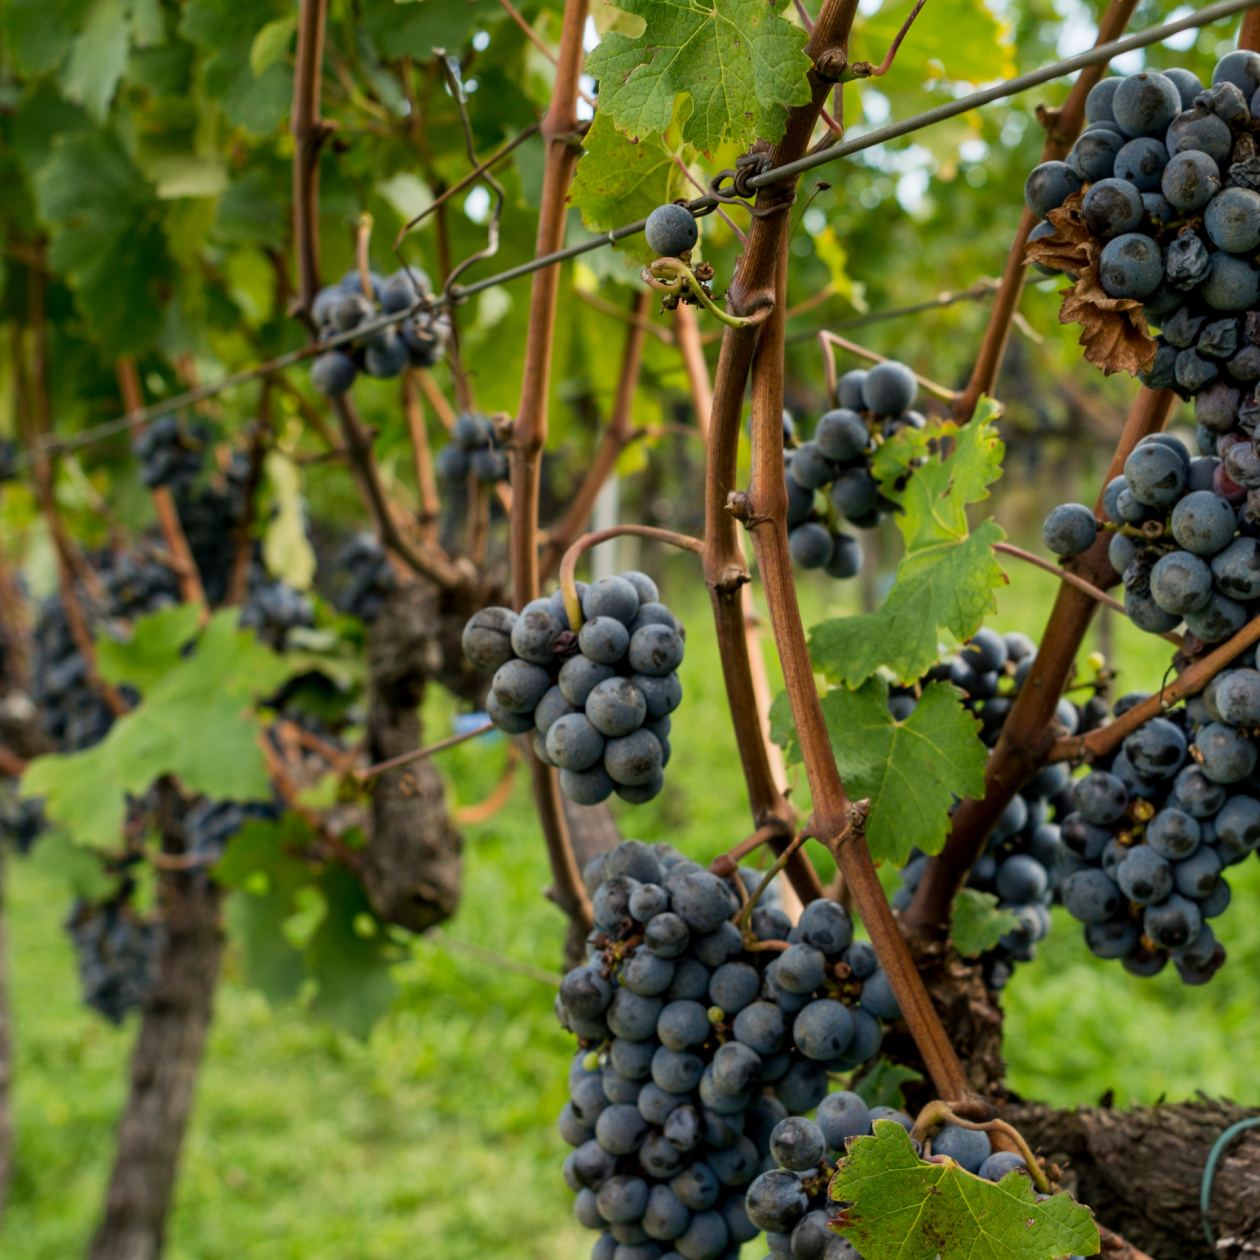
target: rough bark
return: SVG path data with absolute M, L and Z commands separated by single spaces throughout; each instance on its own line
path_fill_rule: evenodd
M 1065 1170 L 1064 1187 L 1093 1209 L 1098 1220 L 1158 1260 L 1202 1260 L 1260 1255 L 1260 1128 L 1248 1130 L 1232 1141 L 1216 1166 L 1209 1216 L 1219 1246 L 1215 1253 L 1206 1243 L 1199 1205 L 1200 1185 L 1209 1152 L 1220 1134 L 1235 1122 L 1260 1115 L 1260 1110 L 1240 1107 L 1229 1100 L 1204 1100 L 1124 1111 L 1105 1106 L 1059 1111 L 1037 1103 L 1012 1104 L 1002 1109 L 1002 1116 L 1017 1127 L 1036 1152 L 1051 1159 Z
M 89 1248 L 88 1260 L 152 1260 L 161 1255 L 181 1147 L 193 1103 L 193 1091 L 211 1019 L 223 941 L 220 919 L 220 890 L 200 871 L 163 871 L 157 887 L 167 934 L 159 960 L 157 982 L 145 1006 L 141 1030 L 131 1059 L 129 1097 L 119 1125 L 115 1160 L 106 1200 L 105 1216 Z M 182 807 L 176 790 L 168 781 L 161 784 L 163 849 L 175 855 L 183 851 Z
M 384 773 L 376 781 L 373 794 L 371 837 L 360 852 L 359 874 L 375 909 L 383 919 L 420 933 L 453 915 L 460 898 L 462 838 L 448 817 L 443 781 L 435 765 L 426 758 Z M 456 639 L 451 643 L 453 623 L 466 621 L 470 610 L 443 607 L 444 599 L 426 583 L 415 581 L 397 589 L 387 602 L 369 637 L 370 692 L 368 714 L 367 753 L 373 764 L 416 749 L 422 741 L 419 710 L 429 680 L 438 677 L 455 692 L 474 686 Z

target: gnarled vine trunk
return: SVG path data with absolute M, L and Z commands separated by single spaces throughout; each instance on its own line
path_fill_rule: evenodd
M 1105 1106 L 1058 1110 L 1036 1103 L 1011 1104 L 1002 1109 L 1002 1116 L 1016 1126 L 1037 1152 L 1065 1168 L 1064 1187 L 1093 1209 L 1098 1220 L 1158 1260 L 1203 1260 L 1260 1255 L 1260 1126 L 1246 1131 L 1233 1140 L 1220 1158 L 1213 1181 L 1209 1217 L 1218 1245 L 1216 1252 L 1206 1244 L 1199 1204 L 1201 1183 L 1208 1156 L 1218 1137 L 1235 1122 L 1260 1115 L 1259 1110 L 1205 1097 L 1202 1101 L 1123 1110 Z
M 156 984 L 147 1001 L 131 1061 L 129 1097 L 119 1127 L 115 1159 L 106 1199 L 105 1216 L 89 1248 L 88 1260 L 152 1260 L 161 1255 L 180 1153 L 193 1103 L 194 1086 L 210 1024 L 224 938 L 220 918 L 221 892 L 202 871 L 164 870 L 157 881 L 167 936 L 159 957 Z M 181 818 L 185 809 L 172 782 L 159 783 L 162 848 L 170 855 L 184 852 Z

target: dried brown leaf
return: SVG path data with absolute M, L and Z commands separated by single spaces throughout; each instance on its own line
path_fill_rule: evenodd
M 1074 286 L 1061 292 L 1064 299 L 1059 318 L 1061 324 L 1079 323 L 1083 330 L 1079 343 L 1086 348 L 1086 359 L 1108 375 L 1123 370 L 1135 376 L 1152 361 L 1158 346 L 1148 332 L 1141 301 L 1111 297 L 1100 284 L 1098 267 L 1103 241 L 1091 234 L 1079 209 L 1087 188 L 1071 194 L 1064 204 L 1047 215 L 1056 231 L 1027 245 L 1027 257 L 1076 278 Z
M 1083 330 L 1079 342 L 1086 350 L 1086 359 L 1108 375 L 1121 370 L 1135 376 L 1151 362 L 1157 351 L 1157 342 L 1149 335 L 1141 302 L 1134 299 L 1112 298 L 1100 285 L 1096 259 L 1070 289 L 1062 291 L 1064 298 L 1059 317 L 1060 324 L 1079 323 Z
M 1084 190 L 1071 194 L 1062 206 L 1049 212 L 1048 219 L 1055 229 L 1054 233 L 1027 244 L 1026 253 L 1030 260 L 1074 276 L 1079 274 L 1095 261 L 1101 250 L 1101 242 L 1091 235 L 1080 211 Z

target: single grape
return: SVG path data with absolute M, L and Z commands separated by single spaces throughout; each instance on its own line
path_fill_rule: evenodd
M 625 655 L 630 639 L 630 633 L 625 624 L 611 617 L 596 617 L 584 622 L 578 636 L 579 648 L 583 655 L 589 659 L 604 664 L 613 665 Z
M 1115 177 L 1130 182 L 1142 192 L 1159 190 L 1162 173 L 1169 159 L 1169 153 L 1162 142 L 1149 136 L 1143 136 L 1129 141 L 1120 148 L 1113 161 Z
M 337 397 L 343 395 L 351 388 L 357 375 L 358 369 L 353 359 L 342 351 L 334 349 L 326 351 L 314 360 L 311 370 L 311 381 L 317 391 L 327 397 Z
M 733 923 L 727 921 L 721 923 L 711 932 L 698 935 L 693 942 L 693 951 L 696 957 L 708 967 L 716 969 L 728 960 L 739 954 L 742 949 L 742 936 Z
M 706 1008 L 698 1000 L 669 1001 L 663 1008 L 657 1022 L 657 1035 L 665 1048 L 680 1052 L 685 1051 L 694 1046 L 702 1045 L 711 1035 L 712 1027 L 708 1019 Z
M 1128 793 L 1122 781 L 1113 774 L 1095 770 L 1073 784 L 1072 795 L 1073 806 L 1088 823 L 1104 826 L 1117 820 L 1123 815 L 1128 803 Z
M 1139 926 L 1127 918 L 1086 923 L 1084 935 L 1087 947 L 1097 957 L 1107 960 L 1122 958 L 1138 944 L 1140 933 Z
M 1144 71 L 1128 76 L 1121 81 L 1112 99 L 1112 109 L 1115 120 L 1126 134 L 1133 137 L 1163 135 L 1181 109 L 1180 91 L 1172 81 L 1158 72 Z
M 1222 857 L 1229 863 L 1240 859 L 1260 846 L 1260 802 L 1250 795 L 1239 795 L 1229 798 L 1214 820 L 1216 838 Z
M 828 495 L 834 509 L 838 514 L 856 522 L 876 509 L 879 499 L 878 485 L 866 468 L 852 468 L 839 473 L 832 482 Z
M 1184 214 L 1204 209 L 1222 186 L 1218 165 L 1208 153 L 1193 149 L 1184 149 L 1171 157 L 1161 179 L 1161 191 L 1173 207 Z
M 863 562 L 863 554 L 860 544 L 856 538 L 845 534 L 836 534 L 832 540 L 833 546 L 831 555 L 824 567 L 828 575 L 838 580 L 843 580 L 855 576 L 860 572 Z
M 1158 946 L 1165 949 L 1178 949 L 1195 940 L 1201 930 L 1202 922 L 1198 907 L 1194 902 L 1174 892 L 1166 901 L 1160 904 L 1148 906 L 1143 917 L 1143 927 L 1145 935 Z
M 1067 161 L 1084 183 L 1091 183 L 1113 176 L 1117 156 L 1126 145 L 1123 136 L 1107 129 L 1100 129 L 1080 135 L 1068 156 Z M 1049 231 L 1054 232 L 1052 224 Z
M 1196 850 L 1201 840 L 1201 827 L 1199 821 L 1183 811 L 1174 807 L 1166 807 L 1158 812 L 1147 825 L 1145 840 L 1155 854 L 1170 861 L 1184 859 Z
M 1202 297 L 1212 309 L 1229 311 L 1250 309 L 1260 301 L 1260 273 L 1248 260 L 1223 252 L 1213 253 L 1208 277 L 1200 289 Z
M 1160 558 L 1150 572 L 1150 593 L 1155 602 L 1166 612 L 1180 616 L 1203 608 L 1210 600 L 1212 593 L 1212 571 L 1202 559 L 1185 551 L 1174 551 Z
M 1128 736 L 1122 746 L 1125 754 L 1139 774 L 1154 778 L 1169 778 L 1175 775 L 1186 759 L 1187 747 L 1185 736 L 1178 726 L 1164 718 L 1153 718 Z
M 1117 532 L 1112 535 L 1108 550 L 1109 562 L 1116 573 L 1122 575 L 1135 559 L 1137 554 L 1137 548 L 1131 539 Z
M 590 695 L 599 684 L 614 677 L 615 671 L 612 666 L 591 660 L 580 654 L 566 660 L 560 670 L 557 681 L 562 697 L 577 709 L 583 709 Z
M 331 306 L 331 322 L 336 329 L 341 332 L 351 331 L 375 316 L 375 310 L 372 304 L 359 293 L 346 293 Z
M 871 1016 L 880 1020 L 891 1020 L 900 1016 L 900 1009 L 885 971 L 878 969 L 863 984 L 861 995 L 861 1007 Z
M 991 1154 L 976 1171 L 981 1178 L 994 1182 L 999 1182 L 1009 1173 L 1017 1169 L 1026 1171 L 1027 1165 L 1025 1158 L 1017 1153 L 1008 1151 L 999 1151 Z
M 806 442 L 794 451 L 789 471 L 789 478 L 801 487 L 813 491 L 826 485 L 834 479 L 838 471 L 836 465 L 829 459 L 825 457 L 815 442 Z
M 773 1003 L 759 1000 L 745 1006 L 735 1017 L 733 1028 L 736 1039 L 762 1056 L 774 1054 L 783 1049 L 786 1041 L 786 1023 L 782 1009 Z
M 1062 886 L 1061 895 L 1064 906 L 1072 916 L 1085 923 L 1100 922 L 1109 918 L 1120 905 L 1120 893 L 1115 883 L 1100 870 L 1095 868 L 1083 868 L 1069 877 Z
M 1066 504 L 1055 508 L 1046 519 L 1043 529 L 1043 541 L 1051 552 L 1062 557 L 1069 557 L 1081 554 L 1092 546 L 1097 534 L 1097 525 L 1092 510 L 1081 504 Z
M 794 1062 L 787 1072 L 774 1083 L 775 1094 L 779 1100 L 790 1112 L 799 1114 L 813 1110 L 828 1092 L 828 1078 L 823 1064 L 802 1059 Z
M 1084 181 L 1068 162 L 1050 161 L 1041 164 L 1032 170 L 1026 180 L 1024 191 L 1024 201 L 1029 210 L 1040 219 L 1045 219 L 1051 210 L 1059 208 L 1071 194 L 1080 190 Z M 842 405 L 852 405 L 841 398 Z
M 831 1232 L 829 1225 L 831 1218 L 828 1211 L 823 1209 L 817 1209 L 807 1213 L 797 1224 L 792 1231 L 790 1241 L 792 1260 L 825 1260 L 829 1243 L 836 1235 Z
M 681 665 L 684 654 L 684 642 L 682 636 L 673 628 L 661 625 L 649 625 L 636 630 L 631 638 L 627 657 L 630 667 L 636 674 L 654 677 L 664 677 L 669 675 Z
M 1192 107 L 1195 97 L 1203 92 L 1203 85 L 1197 75 L 1181 66 L 1160 71 L 1177 87 L 1181 101 L 1182 110 L 1188 110 Z
M 578 771 L 562 769 L 560 773 L 560 786 L 565 795 L 579 805 L 596 805 L 606 800 L 612 794 L 615 785 L 602 765 L 595 765 L 586 770 Z
M 1090 124 L 1101 122 L 1115 122 L 1113 107 L 1114 96 L 1122 81 L 1120 76 L 1103 77 L 1088 93 L 1085 106 L 1085 117 Z
M 693 932 L 712 932 L 728 919 L 732 912 L 730 894 L 720 879 L 705 870 L 687 873 L 670 888 L 674 911 L 685 921 Z
M 549 612 L 542 608 L 524 611 L 516 620 L 511 633 L 512 648 L 520 659 L 538 665 L 548 665 L 553 658 L 555 641 L 562 632 L 562 626 Z
M 649 1191 L 647 1183 L 640 1178 L 626 1175 L 616 1175 L 606 1179 L 597 1191 L 597 1202 L 600 1215 L 607 1221 L 614 1224 L 639 1220 L 646 1209 Z
M 908 410 L 914 403 L 918 387 L 913 374 L 905 365 L 895 361 L 884 361 L 868 371 L 862 386 L 862 397 L 866 409 L 878 416 L 892 416 Z
M 621 984 L 642 996 L 654 996 L 664 992 L 672 982 L 675 968 L 673 962 L 658 956 L 641 945 L 624 963 L 620 975 Z
M 1219 883 L 1222 866 L 1221 858 L 1213 848 L 1202 844 L 1195 853 L 1183 861 L 1176 863 L 1172 870 L 1176 892 L 1197 902 L 1211 895 Z
M 847 1047 L 852 1037 L 853 1023 L 849 1009 L 841 1003 L 830 999 L 820 999 L 809 1004 L 798 1013 L 793 1024 L 793 1038 L 798 1050 L 811 1060 L 829 1061 L 841 1055 Z
M 1246 609 L 1241 605 L 1215 591 L 1203 607 L 1185 615 L 1186 628 L 1204 643 L 1215 643 L 1231 637 L 1241 629 L 1249 619 Z
M 657 1184 L 650 1190 L 647 1204 L 642 1220 L 643 1229 L 651 1238 L 661 1241 L 668 1241 L 678 1237 L 686 1228 L 691 1218 L 691 1212 L 667 1184 Z
M 1029 243 L 1054 235 L 1056 227 L 1048 221 L 1043 220 L 1034 227 L 1027 238 Z M 1040 261 L 1033 261 L 1033 268 L 1042 275 L 1051 276 L 1062 274 L 1059 270 L 1048 266 Z M 1117 138 L 1117 147 L 1119 142 Z
M 979 1130 L 965 1129 L 957 1125 L 947 1124 L 932 1139 L 931 1149 L 934 1155 L 945 1155 L 952 1159 L 969 1172 L 976 1173 L 992 1153 L 991 1143 L 987 1133 Z
M 652 1080 L 661 1088 L 669 1092 L 679 1094 L 688 1093 L 697 1087 L 705 1067 L 704 1061 L 695 1054 L 685 1051 L 676 1051 L 663 1045 L 657 1048 L 653 1056 L 651 1070 Z
M 1234 512 L 1226 502 L 1209 490 L 1195 490 L 1188 494 L 1175 505 L 1171 519 L 1171 531 L 1178 544 L 1187 551 L 1202 556 L 1211 556 L 1225 548 L 1233 537 L 1236 526 Z
M 674 1240 L 674 1250 L 686 1260 L 719 1260 L 727 1248 L 729 1234 L 724 1217 L 720 1211 L 710 1210 L 696 1213 L 692 1218 L 684 1232 Z
M 645 228 L 645 237 L 650 248 L 660 257 L 677 257 L 692 249 L 698 241 L 699 231 L 695 217 L 686 207 L 670 203 L 658 207 L 649 215 Z
M 844 407 L 826 412 L 819 420 L 813 439 L 820 453 L 829 461 L 843 462 L 860 457 L 871 440 L 865 423 L 859 414 Z
M 511 634 L 518 616 L 509 609 L 498 607 L 489 607 L 476 612 L 465 626 L 462 636 L 462 647 L 465 655 L 476 668 L 486 672 L 496 670 L 512 658 Z
M 1116 868 L 1115 879 L 1123 894 L 1131 901 L 1141 905 L 1146 905 L 1164 900 L 1173 889 L 1173 871 L 1167 860 L 1154 851 L 1148 844 L 1134 845 Z
M 695 1161 L 672 1179 L 669 1184 L 670 1188 L 686 1207 L 694 1211 L 704 1211 L 715 1203 L 720 1193 L 720 1184 L 706 1161 Z
M 1107 239 L 1136 231 L 1141 223 L 1144 211 L 1140 190 L 1127 181 L 1109 177 L 1092 185 L 1081 203 L 1081 213 L 1092 234 Z
M 545 669 L 538 665 L 519 660 L 509 660 L 496 670 L 491 684 L 493 696 L 500 707 L 506 712 L 522 715 L 531 714 L 550 686 L 550 679 Z
M 364 355 L 364 368 L 368 375 L 380 379 L 388 379 L 398 376 L 410 363 L 410 355 L 407 344 L 395 328 L 387 326 L 374 336 Z
M 726 962 L 715 970 L 710 982 L 709 995 L 712 1004 L 718 1007 L 729 1017 L 751 1004 L 759 993 L 761 981 L 759 974 L 752 966 L 743 962 Z
M 1243 49 L 1226 54 L 1217 64 L 1213 72 L 1212 81 L 1213 86 L 1225 82 L 1231 83 L 1240 89 L 1246 99 L 1250 100 L 1260 86 L 1260 54 Z
M 672 673 L 663 677 L 657 677 L 638 674 L 632 676 L 631 681 L 644 697 L 647 705 L 648 718 L 654 720 L 666 717 L 676 709 L 681 702 L 682 694 L 681 684 L 676 673 Z
M 591 692 L 584 707 L 585 716 L 590 726 L 601 735 L 613 739 L 630 735 L 640 727 L 647 714 L 646 700 L 630 680 L 622 677 L 613 677 L 599 683 Z M 654 742 L 659 755 L 660 742 L 645 732 L 645 736 Z M 622 782 L 613 771 L 612 765 L 605 765 L 616 781 Z M 585 769 L 583 765 L 571 765 L 569 769 Z M 658 763 L 654 768 L 659 769 L 659 756 Z
M 554 720 L 547 733 L 546 744 L 548 754 L 554 764 L 562 769 L 572 771 L 586 771 L 599 762 L 604 753 L 605 741 L 603 734 L 589 720 L 584 713 L 571 713 Z
M 811 993 L 822 984 L 825 974 L 825 958 L 821 952 L 807 945 L 795 944 L 779 956 L 776 966 L 777 982 L 789 992 L 801 995 Z
M 1048 881 L 1046 868 L 1033 857 L 1018 854 L 1007 858 L 998 868 L 996 876 L 996 889 L 1003 901 L 1023 904 L 1037 900 L 1046 892 Z
M 789 549 L 794 564 L 803 569 L 817 569 L 827 564 L 831 557 L 833 549 L 832 536 L 823 525 L 815 523 L 807 523 L 796 526 L 789 534 Z

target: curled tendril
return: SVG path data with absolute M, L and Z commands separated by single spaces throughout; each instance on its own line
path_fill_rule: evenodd
M 720 309 L 713 301 L 701 282 L 687 265 L 678 258 L 667 257 L 656 259 L 641 270 L 641 279 L 653 289 L 670 296 L 680 296 L 687 288 L 699 304 L 725 325 L 736 328 L 754 327 L 764 321 L 773 310 L 773 301 L 769 299 L 747 316 L 734 316 Z

